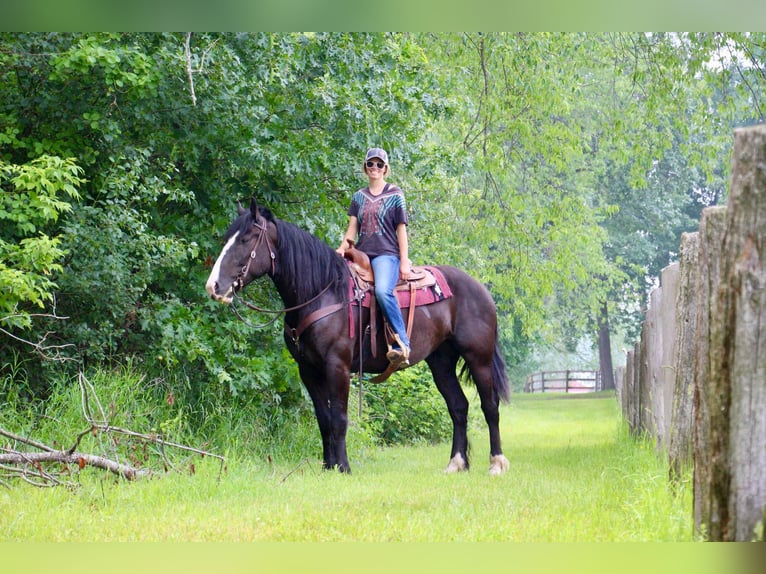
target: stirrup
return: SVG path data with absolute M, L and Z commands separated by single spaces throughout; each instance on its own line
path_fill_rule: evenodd
M 395 348 L 389 345 L 389 349 L 386 356 L 390 363 L 397 368 L 403 368 L 409 366 L 409 361 L 410 349 L 407 345 L 403 344 L 398 334 L 394 334 L 395 344 L 400 348 Z
M 401 368 L 409 366 L 409 360 L 404 351 L 397 349 L 393 349 L 388 352 L 386 356 L 392 366 L 394 366 L 397 368 Z

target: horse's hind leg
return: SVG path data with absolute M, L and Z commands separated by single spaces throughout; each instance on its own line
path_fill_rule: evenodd
M 509 462 L 502 452 L 499 424 L 499 397 L 493 385 L 493 373 L 491 363 L 472 361 L 469 355 L 465 361 L 477 388 L 481 403 L 481 407 L 489 430 L 490 452 L 490 463 L 489 474 L 498 475 L 506 471 L 510 466 Z
M 457 363 L 459 356 L 449 343 L 444 343 L 426 359 L 432 373 L 436 386 L 444 398 L 453 424 L 453 435 L 450 461 L 444 472 L 451 473 L 469 469 L 467 431 L 468 401 L 460 385 L 456 372 Z

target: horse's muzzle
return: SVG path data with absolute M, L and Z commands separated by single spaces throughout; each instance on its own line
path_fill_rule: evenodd
M 234 284 L 230 285 L 228 289 L 223 293 L 219 293 L 219 286 L 217 281 L 208 281 L 206 284 L 206 290 L 212 299 L 225 304 L 229 304 L 232 302 L 234 293 Z

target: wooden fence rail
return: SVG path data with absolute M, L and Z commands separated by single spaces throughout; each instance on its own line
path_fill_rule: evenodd
M 555 392 L 566 393 L 582 393 L 602 390 L 602 379 L 600 371 L 586 370 L 561 370 L 557 371 L 545 371 L 528 374 L 524 387 L 524 392 L 535 393 Z
M 632 432 L 653 437 L 659 449 L 667 453 L 670 479 L 676 479 L 685 468 L 693 468 L 694 520 L 699 531 L 712 541 L 738 541 L 763 540 L 766 520 L 766 168 L 766 125 L 736 130 L 728 206 L 705 208 L 698 232 L 683 236 L 678 261 L 661 272 L 660 286 L 652 292 L 640 339 L 627 354 L 626 367 L 617 369 L 615 386 L 624 416 Z

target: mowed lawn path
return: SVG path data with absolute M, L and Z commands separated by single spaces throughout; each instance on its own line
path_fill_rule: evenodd
M 488 437 L 477 407 L 471 405 L 471 471 L 455 475 L 443 474 L 449 457 L 449 444 L 388 448 L 359 448 L 351 438 L 349 452 L 353 475 L 322 472 L 316 459 L 275 464 L 265 461 L 231 461 L 221 479 L 216 461 L 200 461 L 193 476 L 173 474 L 132 484 L 116 482 L 99 471 L 85 469 L 78 490 L 32 488 L 22 485 L 0 491 L 0 541 L 409 541 L 432 542 L 462 541 L 555 542 L 615 541 L 692 541 L 691 487 L 687 481 L 674 490 L 669 487 L 665 463 L 650 444 L 629 438 L 612 394 L 569 397 L 516 395 L 502 408 L 501 423 L 505 450 L 512 467 L 501 477 L 488 476 Z M 469 390 L 469 400 L 478 404 L 477 396 Z

